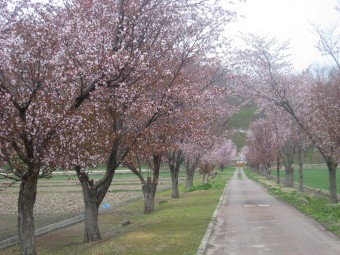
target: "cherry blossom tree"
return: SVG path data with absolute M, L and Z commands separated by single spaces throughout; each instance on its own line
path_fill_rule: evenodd
M 171 175 L 172 185 L 172 198 L 179 198 L 178 185 L 178 181 L 180 168 L 182 164 L 184 161 L 184 157 L 182 149 L 177 149 L 172 151 L 171 151 L 166 154 L 166 159 L 167 163 L 169 166 Z
M 86 198 L 85 205 L 92 204 L 89 215 L 85 219 L 85 229 L 91 231 L 85 234 L 85 241 L 95 241 L 101 238 L 97 225 L 97 213 L 99 206 L 110 186 L 115 170 L 146 131 L 152 125 L 162 116 L 176 110 L 178 103 L 176 96 L 183 89 L 178 84 L 184 85 L 188 83 L 183 80 L 180 84 L 179 80 L 193 78 L 183 75 L 183 70 L 191 63 L 210 63 L 207 53 L 212 54 L 219 41 L 218 38 L 222 30 L 222 24 L 229 21 L 232 14 L 217 7 L 197 1 L 191 1 L 184 3 L 180 1 L 137 1 L 127 2 L 119 1 L 118 6 L 107 1 L 85 4 L 81 1 L 74 1 L 73 5 L 68 5 L 67 17 L 60 20 L 68 20 L 68 28 L 72 31 L 79 28 L 79 16 L 75 17 L 71 13 L 83 13 L 81 27 L 84 31 L 79 38 L 75 38 L 71 45 L 75 45 L 74 56 L 78 55 L 79 45 L 84 45 L 85 49 L 94 42 L 102 48 L 101 42 L 98 38 L 104 37 L 104 55 L 99 51 L 99 58 L 104 57 L 102 62 L 97 63 L 94 70 L 90 69 L 83 70 L 87 65 L 87 58 L 76 73 L 85 82 L 82 92 L 85 96 L 91 93 L 91 99 L 97 101 L 95 87 L 105 86 L 113 89 L 114 103 L 119 102 L 115 109 L 115 116 L 113 134 L 114 139 L 107 156 L 107 170 L 104 178 L 94 184 L 84 171 L 77 170 L 80 181 L 85 183 L 82 187 L 90 188 L 93 199 Z M 108 18 L 111 13 L 118 14 L 118 19 L 113 16 L 112 24 L 100 20 L 103 17 Z M 94 73 L 97 78 L 94 82 L 86 82 L 88 73 Z M 89 25 L 98 34 L 93 36 L 87 37 Z M 102 31 L 111 31 L 109 27 L 117 27 L 112 33 L 102 35 Z M 110 47 L 106 43 L 114 42 L 114 50 L 110 51 Z M 93 54 L 93 48 L 89 47 L 89 55 Z M 132 110 L 133 114 L 126 113 L 127 108 Z M 76 62 L 72 58 L 75 67 L 79 61 L 76 57 Z M 100 15 L 98 20 L 98 12 L 108 15 Z M 82 103 L 83 96 L 77 99 Z M 216 13 L 213 18 L 209 13 Z M 130 142 L 122 142 L 126 138 Z M 114 52 L 114 58 L 109 53 Z M 120 60 L 115 63 L 111 60 Z M 82 77 L 85 72 L 87 77 Z M 179 24 L 174 26 L 169 24 Z
M 221 167 L 221 165 L 225 167 L 230 161 L 230 160 L 236 156 L 236 147 L 230 140 L 226 140 L 222 138 L 215 137 L 212 145 L 208 147 L 204 154 L 201 156 L 199 165 L 200 171 L 202 175 L 202 184 L 209 180 L 209 176 L 213 176 L 214 169 L 217 167 Z
M 279 174 L 280 166 L 281 159 L 285 168 L 285 186 L 294 187 L 294 172 L 293 163 L 297 156 L 298 161 L 299 183 L 299 191 L 303 192 L 303 155 L 304 149 L 307 144 L 306 138 L 301 129 L 288 113 L 279 108 L 275 108 L 266 109 L 264 113 L 266 117 L 271 124 L 272 128 L 275 133 L 276 138 L 278 155 L 277 156 L 277 183 L 280 183 L 280 178 Z
M 216 120 L 217 113 L 220 113 L 219 109 L 212 108 L 220 105 L 216 101 L 218 93 L 220 93 L 219 97 L 225 97 L 225 91 L 217 89 L 214 85 L 216 78 L 214 74 L 216 72 L 211 72 L 213 66 L 203 65 L 197 65 L 205 71 L 199 69 L 195 72 L 189 72 L 184 71 L 174 83 L 170 90 L 167 90 L 166 95 L 153 95 L 152 98 L 160 98 L 160 102 L 163 102 L 163 110 L 170 106 L 169 110 L 160 116 L 158 120 L 149 129 L 144 131 L 143 141 L 143 146 L 137 146 L 123 162 L 140 178 L 144 195 L 144 212 L 147 213 L 153 211 L 155 194 L 158 184 L 159 168 L 150 159 L 155 155 L 167 162 L 170 168 L 172 183 L 172 197 L 175 198 L 179 197 L 178 188 L 178 182 L 179 168 L 184 158 L 184 144 L 188 142 L 188 137 L 197 137 L 201 135 L 202 130 Z M 147 162 L 152 170 L 152 177 L 150 176 L 146 179 L 142 174 L 140 166 L 142 162 Z M 185 83 L 186 79 L 190 79 L 191 83 Z M 176 89 L 177 86 L 181 86 L 180 90 Z M 192 71 L 192 62 L 189 67 Z M 154 137 L 163 137 L 161 140 Z M 224 110 L 223 113 L 229 112 Z M 191 76 L 195 73 L 195 77 Z M 151 141 L 155 141 L 154 145 Z
M 259 174 L 260 174 L 259 170 L 260 162 L 260 158 L 257 153 L 256 148 L 255 146 L 251 146 L 251 144 L 250 143 L 248 147 L 247 143 L 242 149 L 242 151 L 249 165 L 251 170 Z
M 206 133 L 202 132 L 198 138 L 193 136 L 187 138 L 182 145 L 185 162 L 186 182 L 185 190 L 188 191 L 193 185 L 195 171 L 200 165 L 201 159 L 214 144 L 214 137 Z
M 335 64 L 336 69 L 340 70 L 340 42 L 339 27 L 338 25 L 334 25 L 327 28 L 323 28 L 315 24 L 316 25 L 313 25 L 314 30 L 319 39 L 318 46 L 317 44 L 317 48 L 321 53 L 322 55 L 329 56 L 334 64 Z
M 226 140 L 221 144 L 219 148 L 216 149 L 218 150 L 217 152 L 219 160 L 217 163 L 221 170 L 223 171 L 227 166 L 231 165 L 231 161 L 236 157 L 236 153 L 237 153 L 235 144 L 230 140 Z
M 253 164 L 259 165 L 260 174 L 264 175 L 268 178 L 270 178 L 270 171 L 271 162 L 276 159 L 276 149 L 277 149 L 276 145 L 275 134 L 268 120 L 263 119 L 259 119 L 251 124 L 247 136 L 247 148 L 248 146 L 247 160 Z M 250 152 L 255 154 L 253 155 L 249 155 Z
M 279 153 L 285 168 L 285 178 L 284 185 L 288 187 L 294 187 L 294 169 L 293 164 L 296 154 L 298 145 L 297 140 L 298 140 L 296 126 L 294 130 L 294 124 L 291 120 L 289 124 L 284 124 L 281 120 L 279 124 L 277 121 L 274 130 L 276 138 L 277 143 L 278 153 Z
M 35 254 L 34 241 L 34 222 L 33 211 L 38 177 L 49 173 L 58 166 L 74 166 L 83 189 L 85 208 L 85 241 L 95 241 L 101 239 L 97 225 L 98 208 L 110 185 L 116 168 L 149 126 L 160 116 L 172 109 L 169 99 L 165 107 L 162 99 L 152 100 L 145 91 L 162 91 L 165 98 L 168 89 L 172 94 L 171 88 L 184 66 L 195 58 L 203 63 L 210 60 L 205 53 L 213 54 L 224 25 L 232 19 L 233 14 L 218 6 L 200 1 L 121 1 L 107 0 L 93 1 L 73 0 L 55 6 L 41 3 L 30 4 L 29 1 L 1 1 L 0 39 L 2 47 L 0 53 L 2 61 L 0 65 L 1 157 L 10 167 L 21 181 L 21 189 L 19 195 L 19 233 L 22 254 Z M 107 170 L 104 178 L 94 183 L 83 169 L 86 165 L 97 161 L 102 162 L 104 157 L 107 164 Z M 86 115 L 87 108 L 104 114 L 103 117 Z M 129 142 L 123 149 L 119 147 L 123 140 L 127 138 Z M 144 117 L 139 122 L 127 117 L 131 113 L 135 118 Z M 131 133 L 125 132 L 125 125 L 136 131 Z M 93 119 L 103 126 L 96 130 Z M 63 150 L 68 152 L 63 161 L 61 156 Z M 99 142 L 104 140 L 103 146 L 99 147 Z M 90 137 L 98 139 L 92 143 Z M 133 125 L 123 124 L 125 120 Z
M 21 254 L 35 254 L 34 237 L 34 224 L 33 209 L 36 198 L 38 178 L 45 176 L 55 169 L 53 156 L 47 153 L 52 140 L 65 123 L 69 121 L 68 116 L 72 115 L 76 107 L 72 107 L 76 93 L 69 88 L 67 84 L 61 82 L 62 76 L 58 71 L 58 65 L 63 64 L 55 59 L 60 52 L 58 41 L 58 29 L 53 26 L 50 14 L 55 11 L 54 6 L 39 4 L 32 4 L 28 1 L 1 1 L 0 8 L 0 38 L 1 44 L 0 55 L 2 60 L 0 64 L 0 124 L 1 128 L 0 135 L 0 157 L 5 161 L 13 175 L 5 176 L 20 180 L 20 188 L 18 202 L 18 228 Z
M 144 213 L 148 214 L 154 211 L 154 206 L 155 196 L 159 182 L 159 177 L 160 169 L 163 157 L 168 147 L 169 139 L 165 136 L 160 133 L 156 131 L 160 126 L 159 125 L 156 127 L 152 127 L 145 138 L 141 140 L 134 150 L 131 150 L 128 156 L 124 160 L 124 165 L 128 167 L 134 174 L 138 176 L 140 180 L 142 185 L 142 189 L 144 197 Z M 145 178 L 142 173 L 141 164 L 145 161 L 150 168 L 152 175 Z
M 300 74 L 296 74 L 291 67 L 286 53 L 288 46 L 286 43 L 280 45 L 276 40 L 252 35 L 246 39 L 249 47 L 241 52 L 243 61 L 240 64 L 243 70 L 240 81 L 243 87 L 256 101 L 261 108 L 277 107 L 286 112 L 291 116 L 300 127 L 314 146 L 316 147 L 323 157 L 327 165 L 330 179 L 330 198 L 331 202 L 336 203 L 337 201 L 335 176 L 340 154 L 338 152 L 338 135 L 339 126 L 337 121 L 337 117 L 339 98 L 336 92 L 339 87 L 336 76 L 328 82 L 317 79 L 308 71 Z M 333 124 L 334 118 L 337 123 Z M 325 84 L 331 84 L 326 87 Z

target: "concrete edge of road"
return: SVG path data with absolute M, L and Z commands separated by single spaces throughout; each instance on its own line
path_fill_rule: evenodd
M 233 178 L 229 179 L 224 189 L 223 194 L 222 194 L 216 207 L 210 222 L 207 228 L 206 232 L 196 253 L 196 255 L 204 255 L 207 247 L 208 241 L 209 240 L 214 226 L 217 220 L 217 216 L 223 201 L 223 199 L 226 195 L 228 190 L 229 185 L 229 181 Z M 235 170 L 235 172 L 234 175 L 236 172 Z

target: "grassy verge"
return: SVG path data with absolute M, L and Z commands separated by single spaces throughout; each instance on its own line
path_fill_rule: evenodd
M 292 205 L 300 211 L 305 214 L 313 218 L 322 225 L 329 231 L 339 236 L 340 236 L 340 204 L 330 204 L 328 199 L 317 197 L 299 192 L 293 189 L 287 189 L 281 186 L 267 180 L 265 180 L 261 177 L 253 173 L 249 170 L 245 171 L 249 178 L 256 181 L 266 188 L 269 193 L 282 200 Z
M 99 222 L 103 240 L 94 244 L 82 244 L 83 224 L 77 224 L 66 229 L 58 230 L 38 238 L 36 242 L 38 254 L 42 255 L 53 254 L 74 255 L 78 254 L 91 255 L 99 254 L 103 255 L 108 254 L 135 254 L 142 255 L 151 254 L 155 255 L 160 254 L 164 255 L 195 254 L 204 235 L 213 213 L 226 183 L 232 175 L 233 168 L 217 174 L 217 177 L 210 181 L 211 185 L 210 189 L 204 190 L 198 188 L 194 191 L 185 193 L 183 185 L 180 185 L 180 199 L 170 199 L 171 191 L 162 192 L 156 195 L 155 211 L 147 216 L 142 213 L 143 201 L 138 201 L 128 205 L 115 209 L 100 216 Z M 0 251 L 0 255 L 14 254 L 18 254 L 18 247 L 13 247 L 6 250 Z M 129 220 L 132 224 L 126 226 L 122 226 L 123 220 Z M 198 186 L 200 180 L 196 180 L 195 186 Z

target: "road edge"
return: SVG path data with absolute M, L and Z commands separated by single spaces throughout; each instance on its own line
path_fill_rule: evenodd
M 223 192 L 216 207 L 212 217 L 208 226 L 205 234 L 204 237 L 203 237 L 199 247 L 197 250 L 196 255 L 204 255 L 207 247 L 208 241 L 209 240 L 214 226 L 217 220 L 217 216 L 223 201 L 224 197 L 226 197 L 229 190 L 229 185 L 228 185 L 231 179 L 235 177 L 235 173 L 237 172 L 235 169 L 233 177 L 228 180 L 226 184 Z

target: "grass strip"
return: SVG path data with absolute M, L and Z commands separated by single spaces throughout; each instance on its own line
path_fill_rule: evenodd
M 288 203 L 293 206 L 306 215 L 310 216 L 323 226 L 324 228 L 338 236 L 340 236 L 340 204 L 331 204 L 328 199 L 307 194 L 298 191 L 294 189 L 287 190 L 283 186 L 275 184 L 274 182 L 264 181 L 262 177 L 252 172 L 249 169 L 245 171 L 247 176 L 251 179 L 257 182 L 263 186 L 267 189 L 269 193 L 283 201 Z
M 232 175 L 233 169 L 229 169 L 219 173 L 216 178 L 210 180 L 211 188 L 207 190 L 196 190 L 191 192 L 185 193 L 183 184 L 179 186 L 180 190 L 180 199 L 170 199 L 171 195 L 171 190 L 159 193 L 156 196 L 155 211 L 148 215 L 143 214 L 143 201 L 138 201 L 121 207 L 100 215 L 99 222 L 103 240 L 94 244 L 84 244 L 82 241 L 83 229 L 83 224 L 77 224 L 66 229 L 58 230 L 37 238 L 36 242 L 38 255 L 59 255 L 57 254 L 73 255 L 82 254 L 86 255 L 125 254 L 147 255 L 151 254 L 156 255 L 160 254 L 164 255 L 195 254 L 200 243 L 203 237 L 219 199 L 223 192 L 225 185 Z M 0 255 L 14 254 L 18 254 L 18 246 L 1 251 Z M 133 223 L 127 226 L 122 226 L 122 222 L 127 220 Z M 199 180 L 196 180 L 195 185 L 199 185 Z

